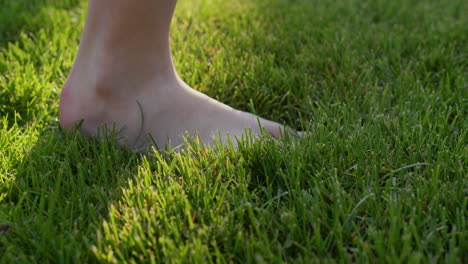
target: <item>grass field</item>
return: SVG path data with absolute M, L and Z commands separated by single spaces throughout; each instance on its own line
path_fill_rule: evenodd
M 391 263 L 468 263 L 468 205 L 467 148 L 468 2 L 461 0 L 335 0 L 228 0 L 179 1 L 173 25 L 172 45 L 176 68 L 188 84 L 225 103 L 311 133 L 301 140 L 285 138 L 280 143 L 266 137 L 254 142 L 245 138 L 236 152 L 229 147 L 204 148 L 193 144 L 185 154 L 150 152 L 142 155 L 120 150 L 111 138 L 100 143 L 84 138 L 77 133 L 65 134 L 58 126 L 58 99 L 61 88 L 72 65 L 86 13 L 86 1 L 60 0 L 0 0 L 0 263 L 130 263 L 145 262 L 191 263 L 368 262 Z

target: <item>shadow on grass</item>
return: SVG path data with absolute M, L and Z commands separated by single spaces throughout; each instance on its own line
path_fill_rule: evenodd
M 128 179 L 134 176 L 140 160 L 140 155 L 120 150 L 113 140 L 96 141 L 87 139 L 77 133 L 67 134 L 60 130 L 57 124 L 44 130 L 33 147 L 28 150 L 24 159 L 13 165 L 12 180 L 4 184 L 3 193 L 7 193 L 0 203 L 0 223 L 4 232 L 0 231 L 0 262 L 16 259 L 20 262 L 44 262 L 53 261 L 69 263 L 79 260 L 84 261 L 92 259 L 89 242 L 94 240 L 96 235 L 94 226 L 99 229 L 102 220 L 107 218 L 109 205 L 120 199 L 122 188 L 126 187 Z
M 244 258 L 242 241 L 248 241 L 253 236 L 264 242 L 274 238 L 279 243 L 286 242 L 287 236 L 280 230 L 280 238 L 271 233 L 257 234 L 255 223 L 258 217 L 250 212 L 253 203 L 263 204 L 276 199 L 260 192 L 266 189 L 274 194 L 279 185 L 286 185 L 277 177 L 278 161 L 284 166 L 284 158 L 278 150 L 278 144 L 272 141 L 266 144 L 255 143 L 255 148 L 244 147 L 239 154 L 229 149 L 218 152 L 219 156 L 195 146 L 191 154 L 163 156 L 151 153 L 141 155 L 121 150 L 112 138 L 98 142 L 86 138 L 77 133 L 66 134 L 56 125 L 43 130 L 37 141 L 14 166 L 14 177 L 2 191 L 7 193 L 0 205 L 0 224 L 5 226 L 5 235 L 0 234 L 0 262 L 16 259 L 20 262 L 59 262 L 68 263 L 78 260 L 82 262 L 104 261 L 107 254 L 116 254 L 116 259 L 150 259 L 152 253 L 159 259 L 184 256 L 178 253 L 195 246 L 200 256 L 217 251 L 225 254 L 226 258 Z M 293 255 L 300 251 L 292 246 L 288 252 Z
M 3 6 L 0 10 L 0 49 L 5 46 L 10 42 L 14 42 L 21 33 L 34 33 L 44 27 L 44 21 L 41 21 L 40 15 L 38 11 L 42 8 L 47 7 L 53 7 L 63 9 L 71 9 L 77 7 L 83 0 L 17 0 L 13 1 L 9 0 L 0 0 L 0 6 Z
M 71 66 L 72 54 L 77 41 L 73 37 L 79 34 L 81 21 L 79 4 L 86 2 L 75 0 L 36 0 L 32 1 L 24 0 L 13 1 L 7 0 L 0 0 L 0 116 L 7 116 L 11 124 L 15 123 L 22 126 L 26 124 L 30 124 L 47 115 L 51 116 L 48 120 L 52 121 L 57 114 L 58 96 L 61 87 Z M 65 35 L 62 29 L 66 31 Z

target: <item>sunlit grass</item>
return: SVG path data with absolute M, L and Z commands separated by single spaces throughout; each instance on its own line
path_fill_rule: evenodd
M 310 135 L 300 140 L 287 138 L 279 142 L 266 137 L 256 142 L 244 139 L 237 150 L 227 147 L 204 148 L 193 144 L 186 153 L 150 153 L 142 155 L 120 150 L 110 138 L 99 143 L 76 134 L 65 134 L 59 128 L 57 118 L 59 93 L 73 62 L 86 12 L 86 1 L 0 0 L 0 177 L 0 263 L 168 262 L 172 263 L 247 262 L 264 263 L 289 262 L 433 262 L 464 263 L 468 262 L 467 221 L 467 81 L 467 5 L 465 1 L 382 1 L 341 0 L 337 1 L 235 0 L 179 1 L 172 33 L 172 48 L 177 70 L 183 79 L 192 86 L 227 104 L 297 128 L 310 131 Z

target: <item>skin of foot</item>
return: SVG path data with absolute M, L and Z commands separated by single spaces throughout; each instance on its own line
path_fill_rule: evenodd
M 236 145 L 235 137 L 239 137 L 248 130 L 254 135 L 260 135 L 263 129 L 277 139 L 284 127 L 277 123 L 263 119 L 252 114 L 236 110 L 199 92 L 192 89 L 177 76 L 172 60 L 169 42 L 169 29 L 176 2 L 175 0 L 90 0 L 87 20 L 81 39 L 78 53 L 60 97 L 59 117 L 61 126 L 67 130 L 74 129 L 79 122 L 81 131 L 88 136 L 96 136 L 101 128 L 105 128 L 107 132 L 115 132 L 121 146 L 142 150 L 155 143 L 160 148 L 167 145 L 178 146 L 182 144 L 184 136 L 198 137 L 205 144 L 213 144 L 213 137 L 220 137 L 221 142 L 226 142 L 228 138 Z
M 86 135 L 91 137 L 97 135 L 100 128 L 115 133 L 121 145 L 137 150 L 146 149 L 150 144 L 155 144 L 159 147 L 164 147 L 168 145 L 179 146 L 184 143 L 184 136 L 198 137 L 205 144 L 213 144 L 216 137 L 224 143 L 229 139 L 236 146 L 236 137 L 240 137 L 247 129 L 253 135 L 260 135 L 263 129 L 277 139 L 284 127 L 277 123 L 269 121 L 252 114 L 234 109 L 199 92 L 194 90 L 178 78 L 171 81 L 157 79 L 140 85 L 144 87 L 139 93 L 119 94 L 106 92 L 105 88 L 95 89 L 94 93 L 87 94 L 80 92 L 87 89 L 82 88 L 83 84 L 82 79 L 72 75 L 62 91 L 60 106 L 60 120 L 62 127 L 71 130 L 80 122 L 79 128 Z M 126 85 L 121 83 L 112 84 L 111 80 L 105 86 L 111 86 L 113 91 L 120 85 Z

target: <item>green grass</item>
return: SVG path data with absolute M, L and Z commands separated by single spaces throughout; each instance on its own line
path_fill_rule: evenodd
M 462 0 L 441 1 L 433 0 L 336 0 L 313 1 L 297 0 L 229 0 L 180 1 L 173 26 L 172 45 L 176 66 L 182 78 L 192 86 L 225 103 L 311 133 L 302 140 L 286 139 L 279 143 L 266 137 L 250 144 L 247 138 L 235 152 L 230 147 L 204 148 L 194 145 L 185 153 L 150 153 L 142 155 L 119 150 L 111 138 L 100 143 L 75 134 L 65 134 L 58 126 L 58 95 L 73 62 L 86 13 L 86 1 L 0 0 L 0 228 L 0 263 L 84 263 L 91 262 L 114 263 L 136 262 L 203 263 L 251 262 L 258 263 L 301 262 L 468 263 L 467 93 L 468 51 L 468 3 Z

